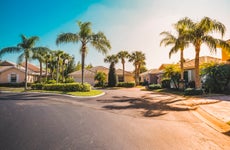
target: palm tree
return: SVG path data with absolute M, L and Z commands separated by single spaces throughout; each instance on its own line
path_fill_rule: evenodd
M 187 29 L 188 32 L 182 37 L 186 40 L 190 42 L 194 45 L 195 49 L 195 82 L 196 88 L 200 88 L 201 86 L 200 78 L 199 73 L 199 59 L 201 47 L 202 44 L 206 44 L 210 49 L 211 52 L 216 52 L 216 47 L 219 46 L 222 48 L 225 48 L 229 50 L 230 51 L 229 45 L 224 41 L 223 40 L 214 38 L 211 34 L 215 32 L 220 33 L 223 38 L 223 34 L 224 35 L 226 29 L 223 23 L 213 20 L 207 17 L 203 17 L 199 22 L 194 22 L 190 21 L 184 22 L 183 19 L 178 22 L 180 22 L 187 26 L 188 30 Z
M 128 58 L 129 58 L 129 53 L 126 51 L 120 51 L 117 55 L 118 58 L 121 59 L 122 66 L 123 70 L 123 81 L 125 81 L 125 59 Z
M 72 58 L 69 54 L 65 53 L 64 52 L 61 56 L 62 62 L 62 80 L 64 83 L 65 79 L 65 73 L 64 75 L 65 71 L 63 70 L 65 70 L 65 64 L 67 66 L 68 65 L 68 62 L 70 62 Z M 67 68 L 66 66 L 66 70 Z
M 183 66 L 184 60 L 184 49 L 189 46 L 189 42 L 182 38 L 181 38 L 187 31 L 188 30 L 186 24 L 185 26 L 184 22 L 188 22 L 191 21 L 187 18 L 184 18 L 184 19 L 178 22 L 174 26 L 174 27 L 176 30 L 178 35 L 176 36 L 173 35 L 169 32 L 163 32 L 159 34 L 164 36 L 165 37 L 161 40 L 160 45 L 162 45 L 167 46 L 172 45 L 172 49 L 171 47 L 169 54 L 169 58 L 171 58 L 171 55 L 177 53 L 179 50 L 180 52 L 180 59 L 181 77 L 181 81 L 185 80 L 184 79 L 184 64 Z
M 27 90 L 27 85 L 28 69 L 28 59 L 29 59 L 33 56 L 31 55 L 32 53 L 32 49 L 35 44 L 35 43 L 39 38 L 37 36 L 33 36 L 29 38 L 25 38 L 27 37 L 23 35 L 21 35 L 21 38 L 22 42 L 18 44 L 19 45 L 13 47 L 9 47 L 3 48 L 0 52 L 0 56 L 6 53 L 9 53 L 22 52 L 18 58 L 18 63 L 22 62 L 24 58 L 25 60 L 25 84 L 24 89 Z
M 142 65 L 145 65 L 145 54 L 140 51 L 135 51 L 134 53 L 133 51 L 129 57 L 129 62 L 133 62 L 133 64 L 135 68 L 134 73 L 135 71 L 135 79 L 136 85 L 139 85 L 139 81 L 140 69 Z
M 73 42 L 74 43 L 78 43 L 80 40 L 81 44 L 81 46 L 80 53 L 81 51 L 82 75 L 82 85 L 84 82 L 84 72 L 85 58 L 87 51 L 87 44 L 90 43 L 95 49 L 104 54 L 107 54 L 108 50 L 111 49 L 110 43 L 104 34 L 105 33 L 100 32 L 96 33 L 96 34 L 92 32 L 91 27 L 91 23 L 89 22 L 80 22 L 79 20 L 78 25 L 80 29 L 81 30 L 77 33 L 63 33 L 58 36 L 56 40 L 56 44 Z
M 58 50 L 54 52 L 56 54 L 54 54 L 56 58 L 57 67 L 56 70 L 56 83 L 58 83 L 59 79 L 60 65 L 61 61 L 61 57 L 64 53 L 64 51 Z
M 47 53 L 51 50 L 46 47 L 34 47 L 36 48 L 32 48 L 33 52 L 33 57 L 32 55 L 33 59 L 37 59 L 39 61 L 40 69 L 40 73 L 39 82 L 41 82 L 42 74 L 43 70 L 42 67 L 42 63 L 46 62 L 46 57 Z M 47 76 L 47 71 L 46 74 Z
M 44 57 L 45 59 L 45 77 L 47 82 L 48 76 L 48 67 L 49 69 L 48 65 L 49 67 L 48 63 L 49 64 L 51 60 L 51 52 L 53 51 L 49 51 L 48 53 L 47 51 Z

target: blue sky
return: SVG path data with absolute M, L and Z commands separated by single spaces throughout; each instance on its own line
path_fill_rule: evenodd
M 19 0 L 0 0 L 1 19 L 0 30 L 0 49 L 10 46 L 16 46 L 20 41 L 19 35 L 23 34 L 29 37 L 35 35 L 41 37 L 35 46 L 46 46 L 53 50 L 63 50 L 75 56 L 76 61 L 80 61 L 80 44 L 63 44 L 59 46 L 55 46 L 55 41 L 58 34 L 65 32 L 79 32 L 78 27 L 75 22 L 79 20 L 92 22 L 92 27 L 95 33 L 102 30 L 111 42 L 112 48 L 110 54 L 115 54 L 121 50 L 126 50 L 130 52 L 137 50 L 143 51 L 146 55 L 147 69 L 158 68 L 163 63 L 174 63 L 179 61 L 179 54 L 173 55 L 171 59 L 167 58 L 170 47 L 160 47 L 159 44 L 162 37 L 158 34 L 163 31 L 173 31 L 172 24 L 184 17 L 188 17 L 198 22 L 202 17 L 207 16 L 217 20 L 225 24 L 227 30 L 223 39 L 230 39 L 230 1 L 228 0 L 153 0 L 64 0 Z M 104 56 L 98 53 L 90 46 L 89 52 L 86 60 L 86 64 L 92 63 L 94 66 L 101 65 L 108 67 L 110 64 L 104 64 L 103 60 Z M 185 58 L 194 59 L 194 49 L 191 45 L 185 52 Z M 8 60 L 16 62 L 18 54 L 7 54 L 2 57 L 2 60 Z M 208 55 L 220 57 L 220 51 L 216 54 L 210 54 L 205 46 L 202 48 L 201 55 Z M 127 70 L 134 70 L 132 64 L 127 63 Z M 117 64 L 117 68 L 121 68 L 121 64 Z M 217 35 L 216 37 L 221 38 Z

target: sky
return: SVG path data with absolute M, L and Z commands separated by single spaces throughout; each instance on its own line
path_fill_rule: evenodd
M 230 1 L 228 0 L 64 0 L 0 0 L 0 16 L 1 20 L 0 27 L 0 49 L 11 46 L 15 46 L 22 41 L 19 35 L 23 34 L 28 37 L 33 36 L 39 36 L 39 40 L 35 46 L 45 46 L 53 50 L 62 50 L 70 54 L 75 56 L 75 62 L 81 61 L 80 48 L 80 43 L 76 44 L 69 43 L 57 46 L 55 43 L 56 39 L 59 34 L 69 32 L 76 33 L 80 30 L 77 25 L 77 21 L 88 21 L 92 23 L 92 28 L 95 33 L 102 31 L 110 41 L 112 48 L 108 55 L 115 54 L 122 50 L 126 50 L 130 53 L 134 51 L 142 51 L 146 56 L 146 67 L 149 69 L 157 68 L 164 63 L 177 63 L 179 60 L 179 54 L 172 55 L 170 60 L 168 54 L 171 47 L 160 46 L 160 42 L 163 37 L 159 34 L 164 31 L 168 31 L 174 34 L 173 24 L 185 17 L 189 17 L 194 21 L 198 21 L 205 16 L 215 19 L 225 25 L 227 30 L 223 38 L 225 40 L 230 39 Z M 85 63 L 95 66 L 101 65 L 107 67 L 110 65 L 103 62 L 105 56 L 97 52 L 93 47 L 89 46 L 89 51 L 87 55 Z M 200 56 L 206 55 L 221 58 L 221 53 L 219 49 L 216 53 L 210 53 L 207 47 L 202 46 Z M 195 55 L 194 48 L 191 44 L 185 51 L 185 59 L 193 59 Z M 19 54 L 7 54 L 3 55 L 1 59 L 16 62 Z M 132 64 L 128 62 L 126 64 L 126 70 L 132 71 L 134 68 Z M 117 63 L 116 68 L 122 68 L 121 63 Z M 215 38 L 222 38 L 218 33 Z M 38 62 L 31 62 L 36 64 Z

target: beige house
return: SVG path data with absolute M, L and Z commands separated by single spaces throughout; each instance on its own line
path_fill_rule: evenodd
M 105 67 L 101 66 L 97 66 L 89 69 L 85 69 L 84 74 L 84 82 L 86 82 L 92 85 L 93 86 L 95 85 L 95 81 L 94 79 L 95 75 L 99 72 L 102 72 L 106 74 L 106 80 L 107 78 L 106 82 L 108 82 L 108 77 L 109 69 Z M 117 77 L 117 81 L 120 82 L 134 82 L 134 78 L 132 73 L 127 71 L 125 71 L 125 81 L 123 81 L 123 70 L 121 69 L 117 69 L 116 71 Z M 81 82 L 81 79 L 82 75 L 81 70 L 80 70 L 73 72 L 68 75 L 73 78 L 76 82 Z
M 141 74 L 140 75 L 141 82 L 148 82 L 148 84 L 156 84 L 160 83 L 161 80 L 163 76 L 163 71 L 166 66 L 171 65 L 169 64 L 162 64 L 158 69 L 154 69 L 148 70 L 148 71 Z M 188 60 L 185 62 L 184 63 L 184 78 L 186 82 L 193 81 L 195 80 L 195 59 L 191 59 L 193 60 Z M 200 63 L 200 64 L 212 62 L 219 63 L 226 62 L 221 60 L 221 59 L 209 56 L 201 56 L 199 61 Z
M 4 61 L 0 63 L 0 84 L 13 83 L 23 83 L 25 79 L 25 68 L 23 66 L 19 65 L 16 64 L 8 61 Z M 39 68 L 31 64 L 28 65 L 28 78 L 27 76 L 28 83 L 32 83 L 38 80 L 39 73 L 34 71 L 35 68 L 39 70 Z M 33 68 L 30 67 L 29 66 L 33 66 Z

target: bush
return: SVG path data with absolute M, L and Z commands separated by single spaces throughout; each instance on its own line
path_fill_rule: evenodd
M 69 77 L 65 79 L 65 83 L 74 83 L 75 82 L 73 78 Z
M 91 85 L 89 84 L 84 83 L 83 85 L 80 83 L 59 83 L 57 84 L 45 84 L 44 86 L 44 90 L 57 91 L 72 92 L 79 91 L 83 92 L 87 92 L 91 90 Z
M 163 79 L 162 79 L 161 83 L 161 87 L 164 88 L 170 88 L 170 85 L 171 79 L 167 78 Z
M 56 80 L 49 80 L 45 83 L 50 84 L 55 84 L 56 82 Z
M 32 90 L 42 90 L 43 88 L 43 84 L 41 83 L 34 83 L 36 84 L 32 84 L 31 87 Z
M 152 84 L 147 87 L 148 89 L 148 90 L 161 89 L 161 85 L 159 84 Z
M 2 83 L 1 82 L 0 87 L 24 87 L 25 85 L 25 83 L 23 82 L 19 83 Z M 30 87 L 31 85 L 31 83 L 27 83 L 27 86 Z
M 119 82 L 117 85 L 117 87 L 125 87 L 130 88 L 131 87 L 135 87 L 135 83 L 133 82 Z
M 185 88 L 184 95 L 202 95 L 203 94 L 203 90 L 202 89 L 188 88 L 186 90 Z

